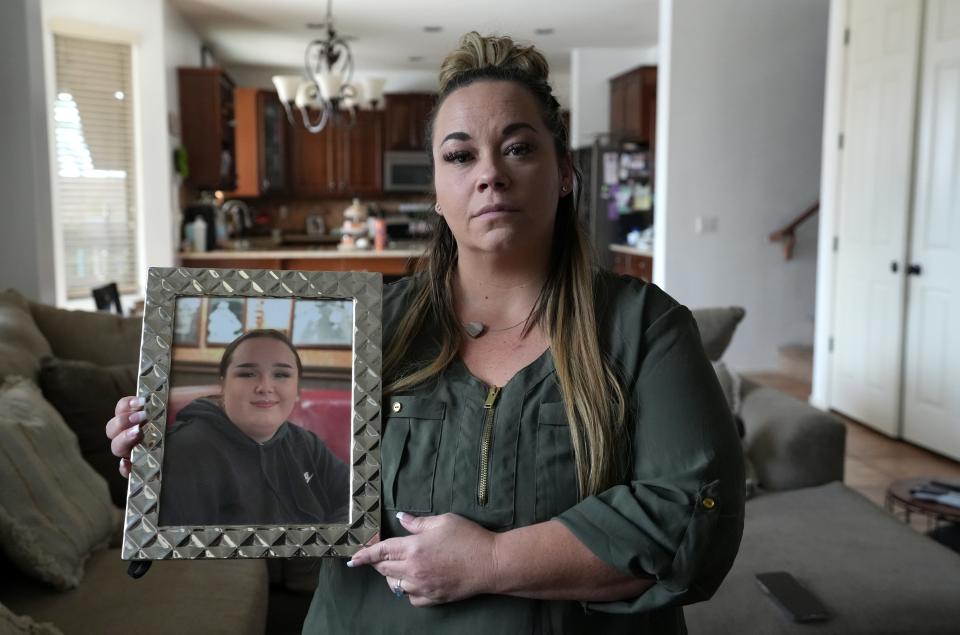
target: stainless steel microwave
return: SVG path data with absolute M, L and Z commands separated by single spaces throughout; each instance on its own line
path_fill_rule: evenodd
M 431 193 L 433 189 L 433 175 L 429 157 L 426 151 L 386 151 L 384 155 L 384 191 L 389 192 L 402 192 Z

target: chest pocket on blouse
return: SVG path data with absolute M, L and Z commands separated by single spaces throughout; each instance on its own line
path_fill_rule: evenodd
M 562 402 L 549 402 L 540 405 L 538 416 L 536 462 L 536 500 L 535 517 L 537 522 L 548 520 L 578 503 L 578 488 L 575 463 L 569 428 L 564 407 Z
M 421 513 L 431 512 L 435 476 L 445 407 L 445 403 L 432 399 L 407 396 L 395 396 L 385 403 L 386 417 L 381 455 L 383 470 L 383 493 L 385 509 Z

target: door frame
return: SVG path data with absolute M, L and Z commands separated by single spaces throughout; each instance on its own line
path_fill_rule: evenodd
M 824 117 L 822 143 L 820 196 L 814 341 L 813 370 L 809 403 L 823 410 L 829 410 L 832 369 L 831 342 L 835 315 L 834 302 L 836 278 L 836 256 L 834 250 L 834 240 L 837 235 L 837 226 L 842 162 L 839 139 L 842 128 L 845 105 L 847 57 L 848 49 L 845 43 L 845 35 L 849 19 L 849 0 L 831 0 L 830 4 L 827 49 L 827 66 L 825 80 Z

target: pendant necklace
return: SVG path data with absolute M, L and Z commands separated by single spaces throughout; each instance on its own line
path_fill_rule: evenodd
M 511 326 L 494 329 L 490 328 L 482 322 L 476 321 L 469 322 L 463 325 L 464 330 L 471 338 L 476 339 L 487 333 L 507 331 L 515 328 L 526 322 L 530 316 L 529 315 L 519 322 Z

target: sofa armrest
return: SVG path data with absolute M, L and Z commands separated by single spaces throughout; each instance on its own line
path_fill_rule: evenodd
M 760 487 L 768 491 L 790 490 L 820 485 L 843 478 L 846 429 L 843 423 L 831 415 L 773 388 L 763 386 L 744 378 L 742 384 L 740 415 L 745 426 L 744 451 L 755 468 Z

